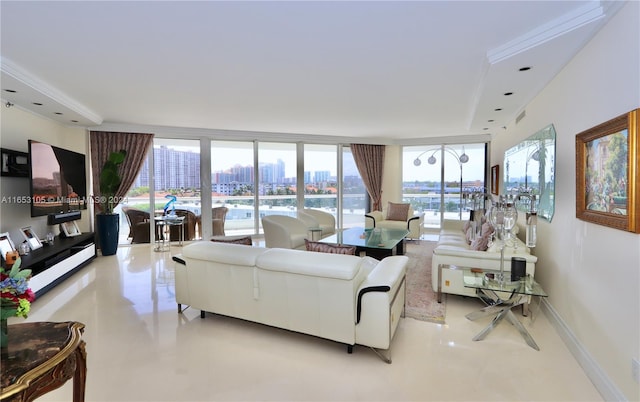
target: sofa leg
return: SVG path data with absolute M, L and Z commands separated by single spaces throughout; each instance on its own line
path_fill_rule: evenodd
M 200 314 L 200 318 L 203 319 L 205 318 L 205 311 L 203 310 L 201 310 Z
M 381 350 L 371 347 L 369 348 L 373 351 L 374 351 L 375 354 L 382 359 L 385 363 L 390 364 L 392 363 L 391 354 L 391 349 L 389 348 L 387 353 L 388 355 L 389 356 L 385 356 L 382 352 Z
M 352 354 L 353 352 L 353 345 L 347 345 L 347 352 L 348 354 Z

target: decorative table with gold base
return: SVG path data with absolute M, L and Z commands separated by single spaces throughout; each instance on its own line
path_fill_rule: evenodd
M 68 380 L 73 378 L 73 402 L 84 401 L 86 377 L 86 359 L 85 342 L 81 339 L 85 325 L 77 322 L 35 322 L 9 325 L 8 330 L 9 339 L 7 348 L 2 350 L 0 374 L 0 401 L 31 401 L 50 391 L 60 387 Z

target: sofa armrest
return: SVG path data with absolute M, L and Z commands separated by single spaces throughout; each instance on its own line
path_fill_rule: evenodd
M 478 260 L 500 260 L 501 257 L 500 252 L 483 251 L 467 249 L 463 249 L 457 246 L 439 245 L 434 250 L 433 254 L 439 257 L 442 256 L 465 257 Z M 536 263 L 537 259 L 535 255 L 524 253 L 514 253 L 506 251 L 504 255 L 506 260 L 510 261 L 512 257 L 518 257 L 523 258 L 528 262 Z
M 422 228 L 424 221 L 424 213 L 421 213 L 414 215 L 408 219 L 407 224 L 407 229 L 410 233 L 409 237 L 420 238 L 422 232 Z
M 179 255 L 173 256 L 172 259 L 174 261 L 175 287 L 175 298 L 178 305 L 178 310 L 180 313 L 182 304 L 187 305 L 191 305 L 191 300 L 188 289 L 187 271 L 186 262 L 182 255 L 180 253 Z
M 374 228 L 376 227 L 376 223 L 381 221 L 384 220 L 384 216 L 382 212 L 380 211 L 372 211 L 366 214 L 365 215 L 365 228 Z
M 356 295 L 357 299 L 356 320 L 356 343 L 367 346 L 383 349 L 388 349 L 398 324 L 405 303 L 406 267 L 409 260 L 407 256 L 391 256 L 380 261 L 363 282 L 360 286 Z
M 370 292 L 389 292 L 392 288 L 388 285 L 378 285 L 376 286 L 369 286 L 360 288 L 358 292 L 357 301 L 356 324 L 360 323 L 361 318 L 362 306 L 362 297 L 366 294 Z

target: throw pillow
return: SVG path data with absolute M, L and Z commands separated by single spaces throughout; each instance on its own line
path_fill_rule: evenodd
M 465 236 L 467 244 L 471 244 L 474 237 L 473 228 L 471 227 L 470 226 L 465 234 Z
M 476 238 L 471 244 L 471 248 L 472 250 L 481 251 L 486 251 L 488 246 L 489 239 L 489 235 L 485 236 L 481 236 L 477 237 Z
M 305 240 L 306 251 L 329 253 L 336 254 L 340 254 L 355 255 L 356 247 L 352 246 L 336 245 L 318 242 L 308 241 L 310 240 L 306 239 Z
M 493 227 L 492 226 L 489 222 L 487 222 L 483 224 L 481 230 L 481 236 L 491 235 L 494 231 Z
M 466 234 L 471 226 L 471 223 L 468 219 L 463 225 L 462 231 Z
M 403 221 L 407 221 L 410 204 L 405 203 L 399 204 L 401 203 L 396 203 L 388 202 L 387 213 L 386 220 Z
M 251 236 L 215 236 L 211 238 L 211 242 L 216 242 L 229 243 L 247 245 L 252 246 L 252 240 Z

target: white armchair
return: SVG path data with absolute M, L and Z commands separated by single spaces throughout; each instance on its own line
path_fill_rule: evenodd
M 422 229 L 424 221 L 424 213 L 415 213 L 410 204 L 398 204 L 390 202 L 387 207 L 380 211 L 373 211 L 365 214 L 365 228 L 377 228 L 400 229 L 404 229 L 409 231 L 408 238 L 416 239 L 420 239 L 422 233 Z
M 266 248 L 274 248 L 297 249 L 305 250 L 305 240 L 308 236 L 309 229 L 303 221 L 293 217 L 282 215 L 268 215 L 261 218 L 264 234 Z
M 303 209 L 302 211 L 298 210 L 298 219 L 302 220 L 306 224 L 308 228 L 317 228 L 321 229 L 321 238 L 327 237 L 336 233 L 336 225 L 335 218 L 332 214 L 316 209 Z

